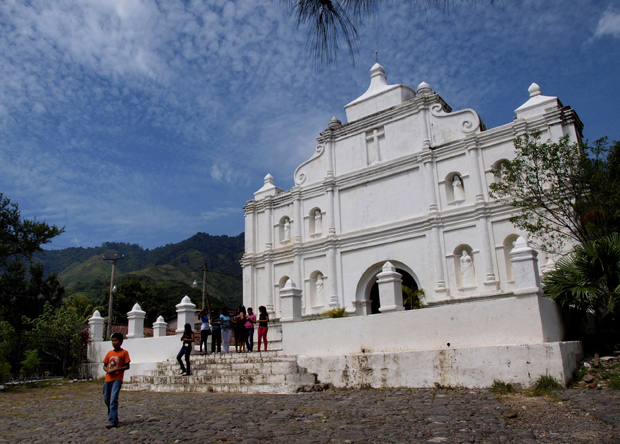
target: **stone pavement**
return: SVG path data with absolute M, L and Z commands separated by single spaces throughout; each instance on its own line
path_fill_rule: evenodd
M 54 387 L 16 390 L 0 394 L 0 442 L 59 443 L 135 442 L 160 443 L 400 443 L 620 443 L 620 430 L 618 422 L 618 392 L 573 390 L 560 392 L 567 400 L 559 402 L 541 398 L 526 398 L 521 395 L 511 395 L 500 399 L 485 390 L 438 389 L 340 390 L 290 395 L 264 395 L 133 392 L 122 391 L 120 398 L 120 428 L 109 430 L 105 429 L 106 413 L 102 398 L 100 383 L 75 383 Z M 577 407 L 597 408 L 598 417 Z

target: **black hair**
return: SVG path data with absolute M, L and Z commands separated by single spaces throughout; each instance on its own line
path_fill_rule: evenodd
M 242 304 L 239 309 L 240 313 L 246 314 L 246 310 L 244 306 Z
M 117 332 L 112 334 L 111 339 L 116 339 L 120 341 L 122 343 L 124 339 L 122 333 Z
M 266 307 L 264 306 L 259 306 L 259 312 L 262 313 L 267 313 Z
M 248 307 L 247 310 L 248 313 L 253 313 L 253 311 L 252 307 Z
M 185 326 L 185 330 L 184 334 L 190 336 L 193 332 L 192 326 L 188 323 L 186 323 Z

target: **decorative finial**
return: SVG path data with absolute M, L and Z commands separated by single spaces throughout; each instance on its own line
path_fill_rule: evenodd
M 378 63 L 378 51 L 376 48 L 375 53 L 376 59 L 376 63 Z
M 542 94 L 541 91 L 541 89 L 539 85 L 535 83 L 532 83 L 528 89 L 528 91 L 530 95 L 531 98 Z
M 430 85 L 423 81 L 423 82 L 420 83 L 417 89 L 417 94 L 419 95 L 430 94 L 432 91 L 432 87 L 431 89 Z
M 340 128 L 342 125 L 341 121 L 334 116 L 329 122 L 328 127 L 328 128 L 332 130 L 336 130 Z

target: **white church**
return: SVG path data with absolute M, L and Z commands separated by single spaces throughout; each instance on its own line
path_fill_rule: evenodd
M 186 295 L 177 306 L 177 336 L 168 336 L 166 322 L 161 316 L 153 326 L 153 338 L 143 337 L 145 313 L 136 302 L 129 315 L 128 335 L 123 345 L 133 357 L 125 389 L 136 390 L 265 393 L 294 393 L 319 381 L 338 387 L 490 387 L 496 380 L 530 386 L 541 375 L 550 375 L 566 385 L 583 354 L 580 342 L 565 342 L 561 316 L 555 302 L 543 296 L 539 274 L 553 265 L 551 258 L 539 257 L 524 235 L 509 222 L 512 208 L 489 197 L 489 187 L 501 162 L 514 156 L 513 139 L 538 129 L 544 139 L 581 139 L 582 124 L 574 111 L 554 97 L 544 96 L 536 83 L 529 87 L 529 99 L 516 109 L 513 122 L 489 130 L 473 110 L 454 111 L 423 81 L 415 91 L 404 85 L 388 85 L 383 67 L 372 66 L 370 88 L 346 106 L 347 124 L 334 118 L 320 135 L 315 153 L 295 170 L 295 186 L 287 191 L 277 188 L 270 174 L 245 207 L 245 253 L 243 257 L 244 304 L 255 309 L 264 304 L 270 315 L 268 353 L 195 356 L 196 376 L 181 377 L 174 360 L 185 322 L 194 322 L 196 307 Z M 89 370 L 95 378 L 103 375 L 101 363 L 111 344 L 103 340 L 104 320 L 97 310 L 90 319 Z M 345 309 L 346 317 L 328 318 L 320 314 L 332 308 Z M 420 289 L 421 309 L 402 295 Z M 221 366 L 223 358 L 231 365 Z
M 374 64 L 368 90 L 345 106 L 347 123 L 333 118 L 317 139 L 316 151 L 294 171 L 295 187 L 282 191 L 268 173 L 263 185 L 245 207 L 245 253 L 242 260 L 244 304 L 251 307 L 266 306 L 271 318 L 282 321 L 283 351 L 307 357 L 308 369 L 334 385 L 385 385 L 381 378 L 391 373 L 389 385 L 426 386 L 435 383 L 469 386 L 491 385 L 492 377 L 521 383 L 546 372 L 566 382 L 581 353 L 579 343 L 564 342 L 560 315 L 554 303 L 542 296 L 538 274 L 552 264 L 552 257 L 538 257 L 525 236 L 508 221 L 513 208 L 489 197 L 489 188 L 502 161 L 514 157 L 514 139 L 538 129 L 544 139 L 556 141 L 567 134 L 573 142 L 581 138 L 582 124 L 574 110 L 563 105 L 558 98 L 542 95 L 539 85 L 531 84 L 527 101 L 516 108 L 513 122 L 490 129 L 472 109 L 455 111 L 424 81 L 415 90 L 405 85 L 388 85 L 384 67 Z M 422 310 L 405 310 L 401 285 L 421 292 Z M 410 368 L 419 358 L 436 363 L 410 381 L 403 366 Z M 347 317 L 305 322 L 332 308 L 345 308 Z M 481 362 L 495 370 L 487 375 L 479 374 Z M 397 356 L 404 364 L 380 364 Z

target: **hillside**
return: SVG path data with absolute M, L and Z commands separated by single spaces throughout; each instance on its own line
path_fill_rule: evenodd
M 115 270 L 115 285 L 120 288 L 122 284 L 134 280 L 140 282 L 143 287 L 160 287 L 164 289 L 171 303 L 178 303 L 183 295 L 187 294 L 196 302 L 200 303 L 202 284 L 192 289 L 192 283 L 195 279 L 201 282 L 203 263 L 208 262 L 207 292 L 214 305 L 225 305 L 233 307 L 242 302 L 242 271 L 239 262 L 243 254 L 244 244 L 244 237 L 243 233 L 235 237 L 223 236 L 214 236 L 204 233 L 198 233 L 188 239 L 176 244 L 171 244 L 151 250 L 146 249 L 134 244 L 106 242 L 99 247 L 85 248 L 70 248 L 59 250 L 46 251 L 35 256 L 35 260 L 44 263 L 46 274 L 57 273 L 61 284 L 66 287 L 68 297 L 78 294 L 96 302 L 102 302 L 106 299 L 109 288 L 111 264 L 102 260 L 102 256 L 124 255 L 124 259 L 117 262 Z M 136 302 L 127 301 L 132 305 Z

